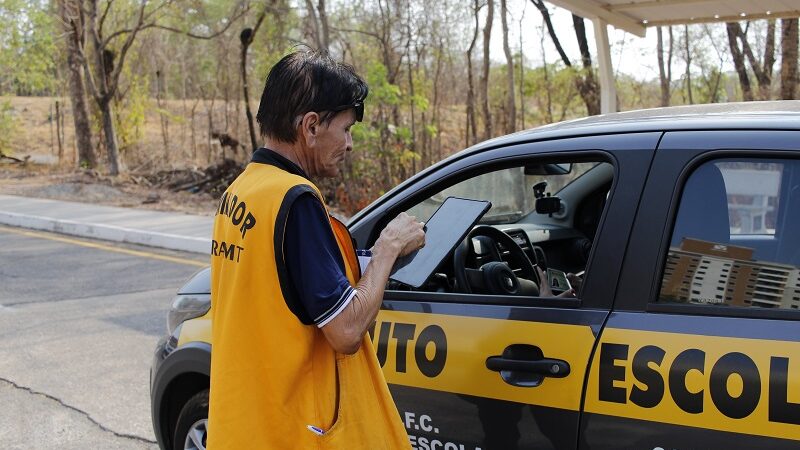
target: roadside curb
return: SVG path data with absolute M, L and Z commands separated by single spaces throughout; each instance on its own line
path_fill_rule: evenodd
M 190 237 L 172 234 L 134 229 L 110 225 L 82 222 L 64 219 L 59 219 L 43 216 L 38 216 L 0 211 L 0 224 L 95 239 L 141 245 L 179 251 L 206 254 L 210 252 L 211 241 L 207 238 Z

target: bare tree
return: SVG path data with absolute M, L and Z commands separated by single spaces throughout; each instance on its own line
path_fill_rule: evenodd
M 475 107 L 474 79 L 473 75 L 472 56 L 479 32 L 479 12 L 482 7 L 479 3 L 479 0 L 474 0 L 474 4 L 473 8 L 475 24 L 473 36 L 469 47 L 466 53 L 468 78 L 467 107 L 466 138 L 466 147 L 478 142 L 477 131 Z
M 595 78 L 585 30 L 584 19 L 573 14 L 573 23 L 581 54 L 584 69 L 575 75 L 575 85 L 583 101 L 586 106 L 588 115 L 595 115 L 600 114 L 600 102 L 599 87 Z M 543 0 L 530 0 L 536 6 L 543 18 L 549 34 L 564 64 L 569 68 L 574 68 L 572 62 L 566 54 L 562 46 L 554 28 L 549 13 Z
M 70 100 L 72 108 L 78 155 L 78 167 L 96 168 L 97 162 L 91 141 L 91 130 L 89 122 L 85 88 L 81 62 L 80 49 L 83 45 L 84 36 L 83 31 L 83 13 L 78 0 L 58 0 L 59 15 L 65 32 L 66 58 Z
M 764 57 L 763 62 L 756 57 L 747 38 L 747 30 L 750 24 L 743 30 L 738 22 L 727 23 L 727 28 L 729 31 L 729 41 L 731 33 L 736 37 L 737 41 L 735 46 L 731 47 L 737 72 L 746 74 L 743 57 L 746 57 L 752 69 L 758 83 L 760 99 L 767 100 L 771 97 L 770 92 L 773 68 L 775 60 L 775 20 L 770 20 L 767 25 L 766 40 L 764 50 Z M 748 77 L 746 84 L 752 93 L 752 88 Z M 741 44 L 741 49 L 739 49 L 739 41 Z
M 796 99 L 796 94 L 798 79 L 798 19 L 781 19 L 782 31 L 782 38 L 781 45 L 782 49 L 781 74 L 781 98 L 787 100 L 792 99 Z
M 506 133 L 510 133 L 516 130 L 516 116 L 514 74 L 514 63 L 508 40 L 508 27 L 507 18 L 508 14 L 507 5 L 507 0 L 501 0 L 501 18 L 503 33 L 503 46 L 507 64 L 507 68 L 506 72 L 507 78 L 507 110 Z
M 325 0 L 318 0 L 317 6 L 313 4 L 312 0 L 306 0 L 305 2 L 308 13 L 307 21 L 309 21 L 313 31 L 313 36 L 317 49 L 327 52 L 329 51 L 330 43 L 330 28 L 326 8 Z
M 595 115 L 600 114 L 600 93 L 598 84 L 595 77 L 585 29 L 584 19 L 574 14 L 572 16 L 574 28 L 579 45 L 583 66 L 583 74 L 577 87 L 587 107 L 587 111 L 589 115 Z
M 240 65 L 242 84 L 244 102 L 252 151 L 254 152 L 258 147 L 253 120 L 253 116 L 249 101 L 248 79 L 247 72 L 247 55 L 249 46 L 251 45 L 257 32 L 264 20 L 267 12 L 266 7 L 259 15 L 253 28 L 245 28 L 240 34 L 241 52 Z
M 490 43 L 494 12 L 494 0 L 487 0 L 487 16 L 483 32 L 483 70 L 481 80 L 481 98 L 484 121 L 484 139 L 490 139 L 493 135 L 493 127 L 491 113 L 489 106 L 489 87 L 490 65 Z
M 767 26 L 767 32 L 763 58 L 763 62 L 759 61 L 752 50 L 746 35 L 746 31 L 742 30 L 738 23 L 736 24 L 739 28 L 739 37 L 742 43 L 743 51 L 751 66 L 756 77 L 759 87 L 760 98 L 763 100 L 769 100 L 771 96 L 770 91 L 772 80 L 773 67 L 775 62 L 775 37 L 776 25 L 774 20 L 769 20 Z
M 522 30 L 525 10 L 524 8 L 519 20 L 519 35 L 520 43 L 519 41 L 520 61 L 519 65 L 520 70 L 519 77 L 519 90 L 520 106 L 521 126 L 522 130 L 526 128 L 525 123 L 525 107 L 524 86 L 525 70 L 523 46 L 523 35 Z
M 669 42 L 669 48 L 667 60 L 665 66 L 664 57 L 664 51 L 662 27 L 657 27 L 657 53 L 660 79 L 661 97 L 661 106 L 665 107 L 670 105 L 672 72 L 672 67 L 673 45 L 674 41 L 672 27 L 668 26 Z
M 709 38 L 712 47 L 717 55 L 718 59 L 717 69 L 712 71 L 712 78 L 714 79 L 706 78 L 705 82 L 709 89 L 710 95 L 709 100 L 708 98 L 709 103 L 716 103 L 719 99 L 719 89 L 723 75 L 722 68 L 724 64 L 726 56 L 726 52 L 720 49 L 715 38 L 714 37 L 708 24 L 704 24 L 703 27 L 706 34 Z
M 94 59 L 91 63 L 83 46 L 79 47 L 79 51 L 92 96 L 101 114 L 110 175 L 118 175 L 121 167 L 111 104 L 118 91 L 120 79 L 128 54 L 141 32 L 151 28 L 183 33 L 190 37 L 201 39 L 210 39 L 222 33 L 247 11 L 238 4 L 235 9 L 238 13 L 234 14 L 221 30 L 209 35 L 200 35 L 159 23 L 160 13 L 173 4 L 173 0 L 164 0 L 148 9 L 148 0 L 141 0 L 137 8 L 132 22 L 125 27 L 107 34 L 104 25 L 114 2 L 110 0 L 106 0 L 101 12 L 97 0 L 87 0 L 88 18 L 85 24 L 85 32 L 91 44 L 91 54 Z M 113 49 L 118 48 L 114 44 L 119 37 L 123 42 L 118 52 Z
M 685 69 L 685 74 L 686 84 L 688 99 L 689 104 L 694 104 L 691 74 L 691 70 L 692 54 L 690 45 L 690 41 L 689 30 L 688 25 L 684 25 L 684 54 L 686 66 Z
M 753 96 L 750 81 L 747 72 L 742 51 L 739 46 L 738 38 L 741 31 L 740 25 L 736 22 L 728 22 L 726 26 L 729 44 L 734 63 L 734 66 L 738 75 L 743 95 L 743 99 L 746 101 L 753 101 Z

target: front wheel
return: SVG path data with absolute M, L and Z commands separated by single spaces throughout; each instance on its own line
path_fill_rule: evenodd
M 209 390 L 204 390 L 190 398 L 182 408 L 177 420 L 173 442 L 173 448 L 176 450 L 206 450 L 208 416 L 209 404 Z

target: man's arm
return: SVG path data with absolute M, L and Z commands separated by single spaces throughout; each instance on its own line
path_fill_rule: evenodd
M 356 287 L 356 294 L 349 304 L 334 318 L 321 328 L 327 340 L 338 353 L 353 354 L 359 349 L 364 335 L 374 321 L 381 305 L 386 284 L 393 266 L 397 258 L 410 253 L 424 246 L 425 239 L 423 224 L 416 221 L 414 217 L 401 213 L 398 217 L 391 221 L 383 231 L 373 247 L 371 261 Z

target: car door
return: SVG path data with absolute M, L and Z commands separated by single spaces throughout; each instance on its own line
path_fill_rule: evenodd
M 737 449 L 796 448 L 800 447 L 800 279 L 800 132 L 787 130 L 743 131 L 671 131 L 660 142 L 645 190 L 624 263 L 615 305 L 600 340 L 587 383 L 582 444 L 591 449 L 613 448 L 682 449 L 713 448 Z
M 450 160 L 403 186 L 402 191 L 364 215 L 351 227 L 358 246 L 369 247 L 387 220 L 452 185 L 495 170 L 516 165 L 596 160 L 613 166 L 613 185 L 601 198 L 605 203 L 589 258 L 585 280 L 577 298 L 547 298 L 388 289 L 374 329 L 370 332 L 389 386 L 414 448 L 427 450 L 506 449 L 576 448 L 585 373 L 599 332 L 611 307 L 624 249 L 647 172 L 660 133 L 572 138 L 502 146 Z

